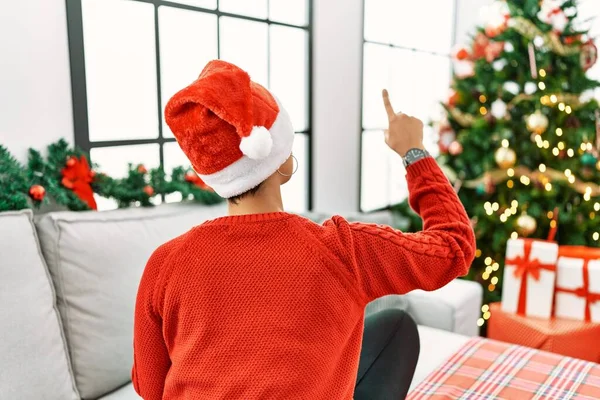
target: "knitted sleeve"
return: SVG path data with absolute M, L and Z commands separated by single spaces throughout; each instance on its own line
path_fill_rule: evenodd
M 337 242 L 345 248 L 348 255 L 346 264 L 351 268 L 366 302 L 388 294 L 403 294 L 416 289 L 431 291 L 440 288 L 454 279 L 467 273 L 473 260 L 475 251 L 475 238 L 469 219 L 458 197 L 439 167 L 431 157 L 419 161 L 408 168 L 407 179 L 409 187 L 411 207 L 423 218 L 424 230 L 418 233 L 403 233 L 386 226 L 358 223 L 349 223 L 340 217 L 335 217 L 325 224 L 335 224 L 337 229 Z
M 155 310 L 154 294 L 160 270 L 170 252 L 170 247 L 168 242 L 156 250 L 150 258 L 144 271 L 138 290 L 135 309 L 134 328 L 134 362 L 132 370 L 132 379 L 135 390 L 144 400 L 162 400 L 165 380 L 171 364 L 170 358 L 162 334 L 162 319 Z

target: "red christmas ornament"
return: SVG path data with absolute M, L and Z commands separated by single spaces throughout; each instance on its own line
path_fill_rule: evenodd
M 71 167 L 75 166 L 76 162 L 77 162 L 77 158 L 72 156 L 67 159 L 66 164 L 67 167 Z
M 32 185 L 29 190 L 29 194 L 32 199 L 36 201 L 41 201 L 44 199 L 46 191 L 44 187 L 36 184 L 37 185 Z
M 454 107 L 455 107 L 460 100 L 460 96 L 458 92 L 454 90 L 451 90 L 450 95 L 448 99 L 448 106 L 453 108 Z
M 458 60 L 465 60 L 469 58 L 470 56 L 469 52 L 466 48 L 462 47 L 461 48 L 457 50 L 455 54 L 455 58 Z
M 143 164 L 139 164 L 137 168 L 137 172 L 141 174 L 146 174 L 148 172 L 146 168 Z
M 67 166 L 60 171 L 63 177 L 61 182 L 63 186 L 73 191 L 81 200 L 87 204 L 90 209 L 96 210 L 97 206 L 93 194 L 94 194 L 90 184 L 94 180 L 94 175 L 85 156 L 82 156 L 78 159 L 72 156 L 67 162 Z
M 448 153 L 450 147 L 454 142 L 456 138 L 456 134 L 449 125 L 444 125 L 440 128 L 438 145 L 441 153 L 444 154 Z
M 195 185 L 204 190 L 213 190 L 208 186 L 207 186 L 201 178 L 193 171 L 188 171 L 185 176 L 185 180 L 190 183 Z
M 463 152 L 463 148 L 462 144 L 457 141 L 453 141 L 450 145 L 448 149 L 448 151 L 451 155 L 455 156 L 459 155 Z
M 580 35 L 575 35 L 573 36 L 569 36 L 564 38 L 564 40 L 565 44 L 570 45 L 577 43 L 580 43 L 581 41 L 582 36 Z
M 584 71 L 588 70 L 596 64 L 598 57 L 598 50 L 594 42 L 590 38 L 590 40 L 583 44 L 581 50 L 581 54 L 580 59 L 581 65 Z
M 144 193 L 150 197 L 152 197 L 154 194 L 154 190 L 151 185 L 146 185 L 143 189 Z

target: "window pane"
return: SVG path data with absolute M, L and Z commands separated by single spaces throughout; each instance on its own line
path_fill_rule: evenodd
M 308 126 L 308 59 L 307 45 L 308 41 L 308 34 L 304 29 L 276 26 L 271 26 L 270 71 L 270 88 L 278 97 L 290 115 L 294 128 L 298 131 L 305 131 Z
M 175 93 L 193 82 L 198 76 L 206 64 L 211 60 L 217 58 L 217 17 L 211 14 L 161 6 L 159 10 L 159 22 L 162 99 L 162 110 Z M 163 120 L 163 137 L 172 137 L 172 133 Z
M 451 77 L 450 61 L 448 57 L 399 49 L 394 49 L 391 65 L 391 87 L 394 105 L 396 109 L 421 119 L 427 123 L 434 117 L 440 116 L 440 103 L 448 93 Z
M 220 0 L 219 7 L 221 11 L 231 13 L 245 15 L 260 18 L 267 19 L 267 0 Z
M 307 0 L 269 0 L 269 17 L 271 20 L 297 25 L 306 25 L 308 20 L 308 5 Z
M 118 208 L 118 204 L 115 200 L 102 197 L 96 194 L 94 194 L 94 198 L 96 202 L 98 211 L 105 211 L 114 210 Z
M 191 168 L 191 165 L 187 157 L 183 152 L 177 142 L 172 143 L 165 143 L 163 146 L 164 163 L 163 166 L 165 173 L 169 176 L 172 172 L 175 167 Z M 183 200 L 181 193 L 177 192 L 176 193 L 172 193 L 165 196 L 165 202 L 170 203 L 179 202 Z
M 403 202 L 408 196 L 408 188 L 405 176 L 406 175 L 406 171 L 400 156 L 387 147 L 386 149 L 389 155 L 388 161 L 389 163 L 390 179 L 389 183 L 390 187 L 390 205 L 395 205 Z
M 308 210 L 308 194 L 309 160 L 309 139 L 306 135 L 300 134 L 296 134 L 293 150 L 294 155 L 298 161 L 298 169 L 289 182 L 282 186 L 282 194 L 285 210 L 293 212 L 303 212 Z
M 221 59 L 235 64 L 248 72 L 254 81 L 266 87 L 268 86 L 268 53 L 267 49 L 268 39 L 268 24 L 245 20 L 227 17 L 222 17 L 220 21 L 220 33 Z
M 164 163 L 164 170 L 167 174 L 171 174 L 172 170 L 176 167 L 180 167 L 191 168 L 191 164 L 187 157 L 183 152 L 180 147 L 178 143 L 174 142 L 170 143 L 165 143 L 163 147 Z
M 384 87 L 391 91 L 390 82 L 390 66 L 391 48 L 388 46 L 384 46 L 366 43 L 364 47 L 363 70 L 363 127 L 366 129 L 385 129 L 387 121 L 386 113 L 383 106 L 381 94 Z M 393 92 L 391 95 L 394 99 L 394 106 L 397 106 Z
M 83 0 L 82 5 L 83 27 L 89 126 L 89 136 L 91 141 L 154 138 L 158 137 L 158 119 L 154 14 L 153 4 L 119 0 Z
M 100 172 L 105 173 L 114 178 L 122 178 L 127 176 L 128 168 L 128 164 L 131 163 L 135 165 L 143 164 L 148 170 L 159 167 L 159 144 L 146 144 L 144 145 L 133 145 L 98 148 L 92 148 L 90 154 L 91 159 L 93 163 L 98 164 Z
M 365 40 L 386 43 L 392 43 L 400 46 L 445 54 L 449 53 L 453 41 L 454 1 L 446 0 L 365 0 Z
M 389 159 L 390 151 L 385 143 L 382 131 L 367 131 L 362 133 L 362 160 L 361 183 L 361 210 L 365 212 L 383 208 L 390 205 L 390 180 Z
M 393 7 L 388 10 L 391 20 L 391 43 L 405 47 L 445 54 L 449 54 L 453 41 L 455 1 L 446 0 L 422 0 L 418 1 L 410 0 L 392 1 Z M 399 24 L 398 18 L 401 14 L 405 16 Z
M 190 5 L 203 8 L 215 10 L 217 6 L 216 4 L 216 0 L 168 0 L 174 3 L 178 3 L 183 4 Z
M 398 16 L 402 14 L 391 13 L 390 10 L 394 3 L 394 0 L 365 0 L 364 31 L 365 40 L 386 43 L 391 43 L 391 28 L 395 19 L 398 24 Z

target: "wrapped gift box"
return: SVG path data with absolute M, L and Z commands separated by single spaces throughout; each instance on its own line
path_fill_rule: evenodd
M 557 273 L 555 307 L 555 316 L 561 318 L 569 318 L 583 321 L 600 323 L 600 249 L 575 246 L 561 246 L 559 253 L 559 259 L 557 263 Z
M 488 338 L 521 345 L 594 362 L 600 363 L 600 324 L 590 323 L 579 321 L 554 318 L 548 320 L 526 317 L 502 311 L 500 303 L 494 303 L 489 306 L 491 315 L 488 324 Z
M 504 272 L 502 298 L 502 310 L 505 312 L 547 319 L 551 317 L 552 313 L 556 267 L 559 249 L 557 243 L 530 239 L 512 239 L 507 242 L 506 258 Z

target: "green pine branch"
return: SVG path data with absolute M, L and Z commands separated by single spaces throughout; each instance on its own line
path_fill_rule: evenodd
M 28 192 L 30 186 L 24 168 L 10 153 L 4 146 L 0 145 L 0 211 L 18 210 L 30 208 Z

